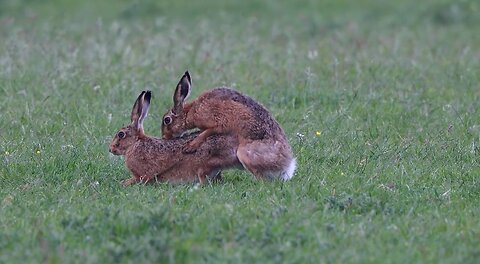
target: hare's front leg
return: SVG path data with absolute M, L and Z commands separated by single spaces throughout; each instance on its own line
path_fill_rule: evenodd
M 191 153 L 195 152 L 206 139 L 211 135 L 215 134 L 219 134 L 223 132 L 217 128 L 208 128 L 200 133 L 199 135 L 187 144 L 182 148 L 183 153 Z
M 134 184 L 141 183 L 147 183 L 153 180 L 154 177 L 149 176 L 145 175 L 143 176 L 133 176 L 130 178 L 122 181 L 121 183 L 123 187 L 127 187 Z

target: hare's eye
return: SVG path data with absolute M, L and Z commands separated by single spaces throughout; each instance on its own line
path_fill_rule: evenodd
M 119 132 L 117 133 L 119 134 L 117 134 L 120 139 L 126 138 L 124 137 L 126 136 L 125 132 L 121 131 Z
M 164 124 L 167 125 L 171 124 L 172 122 L 172 118 L 170 116 L 166 116 L 164 119 Z

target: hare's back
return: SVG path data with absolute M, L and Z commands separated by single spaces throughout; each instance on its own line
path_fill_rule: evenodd
M 272 139 L 285 138 L 284 133 L 279 124 L 266 108 L 252 98 L 237 91 L 229 88 L 222 87 L 220 88 L 216 88 L 204 94 L 200 100 L 203 107 L 207 108 L 210 107 L 212 112 L 217 109 L 219 105 L 224 107 L 222 113 L 214 113 L 217 115 L 231 115 L 224 118 L 227 120 L 223 125 L 229 125 L 237 127 L 243 134 L 242 136 L 253 140 Z M 208 111 L 203 111 L 204 113 Z

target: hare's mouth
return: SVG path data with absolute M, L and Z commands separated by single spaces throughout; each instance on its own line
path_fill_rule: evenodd
M 179 133 L 174 135 L 175 138 L 181 138 L 190 134 L 189 131 L 185 131 L 181 133 Z
M 109 152 L 113 154 L 114 155 L 120 155 L 119 151 L 117 149 L 109 148 Z
M 181 138 L 186 137 L 193 134 L 199 133 L 202 130 L 198 129 L 190 129 L 192 130 L 188 130 L 183 132 L 176 135 L 175 134 L 175 138 Z

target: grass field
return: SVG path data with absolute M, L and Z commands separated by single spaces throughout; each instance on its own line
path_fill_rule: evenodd
M 185 1 L 28 1 L 0 0 L 0 263 L 303 263 L 479 263 L 480 256 L 480 3 L 476 1 L 376 1 L 312 1 Z M 172 92 L 180 76 L 187 68 L 193 76 L 192 98 L 215 86 L 228 85 L 248 94 L 266 106 L 283 126 L 294 149 L 299 166 L 291 182 L 260 182 L 244 171 L 226 171 L 224 183 L 204 186 L 163 184 L 122 188 L 118 182 L 130 176 L 121 158 L 108 153 L 108 144 L 118 128 L 127 123 L 133 102 L 141 90 L 152 89 L 154 96 L 145 127 L 149 134 L 160 135 L 161 114 L 171 105 Z

